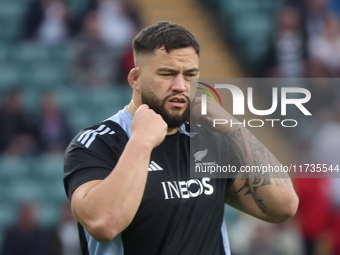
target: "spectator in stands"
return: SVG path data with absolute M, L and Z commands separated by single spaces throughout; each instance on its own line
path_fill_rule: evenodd
M 38 131 L 39 141 L 42 151 L 49 153 L 63 153 L 72 137 L 71 129 L 66 120 L 64 115 L 61 111 L 53 93 L 52 92 L 48 92 L 43 95 L 41 102 L 41 106 L 40 115 L 38 126 Z
M 116 48 L 108 46 L 103 40 L 100 33 L 99 16 L 97 11 L 94 10 L 87 13 L 84 20 L 84 32 L 74 40 L 70 47 L 70 52 L 72 64 L 71 74 L 72 78 L 77 85 L 85 88 L 98 87 L 107 85 L 111 85 L 117 80 L 118 74 L 118 64 L 121 57 L 121 52 L 116 49 Z
M 307 32 L 308 37 L 310 38 L 316 35 L 318 35 L 324 33 L 325 29 L 325 24 L 324 22 L 328 12 L 327 8 L 327 4 L 328 0 L 307 0 L 306 2 L 305 0 L 307 10 L 305 16 L 305 21 Z
M 23 26 L 25 27 L 24 34 L 24 39 L 33 40 L 41 43 L 50 45 L 54 44 L 58 44 L 63 42 L 67 39 L 71 32 L 70 29 L 70 10 L 69 6 L 65 1 L 61 0 L 35 0 L 31 5 L 26 16 L 23 21 Z
M 37 222 L 36 207 L 32 204 L 23 204 L 20 209 L 20 214 L 18 222 L 15 226 L 10 227 L 5 233 L 4 240 L 2 245 L 1 254 L 4 255 L 43 255 L 50 254 L 46 251 L 48 251 L 47 242 L 48 238 L 45 232 L 39 228 Z
M 26 155 L 34 153 L 37 151 L 37 143 L 35 137 L 35 129 L 33 125 L 29 122 L 28 122 L 24 116 L 20 94 L 19 90 L 13 88 L 8 94 L 5 100 L 4 104 L 0 109 L 0 153 L 10 155 Z
M 325 33 L 315 35 L 310 38 L 309 45 L 309 52 L 312 57 L 317 60 L 322 64 L 329 70 L 332 77 L 339 77 L 340 73 L 340 25 L 338 17 L 333 15 L 329 15 L 326 19 L 325 24 Z
M 325 243 L 324 237 L 330 234 L 330 228 L 334 222 L 332 224 L 332 218 L 331 203 L 329 195 L 331 191 L 328 189 L 329 183 L 329 179 L 324 178 L 322 179 L 314 178 L 306 179 L 298 178 L 295 182 L 295 187 L 300 200 L 299 210 L 297 214 L 299 218 L 301 230 L 304 238 L 305 255 L 324 254 L 331 248 L 327 247 L 320 247 L 320 244 Z M 323 252 L 315 253 L 319 248 L 323 248 Z
M 252 237 L 250 250 L 252 255 L 279 255 L 279 254 L 274 248 L 271 244 L 271 237 L 273 234 L 272 227 L 267 225 L 258 225 L 256 228 Z
M 101 38 L 104 43 L 109 46 L 113 47 L 118 50 L 125 50 L 130 44 L 137 31 L 137 24 L 139 20 L 138 14 L 129 2 L 127 2 L 120 0 L 93 0 L 92 10 L 97 11 L 98 19 L 98 31 Z
M 96 21 L 91 23 L 96 23 L 96 37 L 98 37 L 98 41 L 105 46 L 108 52 L 114 51 L 116 56 L 114 72 L 114 82 L 126 82 L 126 76 L 134 66 L 131 41 L 133 37 L 141 28 L 141 22 L 139 14 L 137 10 L 131 1 L 111 0 L 90 0 L 88 6 L 84 24 L 86 23 L 86 19 L 94 13 L 96 13 Z M 113 83 L 109 81 L 103 83 Z M 93 75 L 88 75 L 89 77 L 93 77 Z M 85 25 L 83 30 L 86 30 Z
M 74 216 L 72 212 L 71 207 L 69 203 L 65 203 L 62 207 L 63 212 L 62 213 L 62 220 L 58 228 L 58 236 L 61 242 L 62 248 L 62 255 L 80 255 L 80 246 L 78 234 L 77 221 Z
M 306 40 L 302 24 L 302 18 L 298 8 L 291 6 L 285 6 L 281 11 L 279 15 L 278 28 L 274 36 L 267 58 L 264 76 L 275 77 L 303 77 L 305 72 L 304 67 L 304 60 L 307 56 L 306 47 Z

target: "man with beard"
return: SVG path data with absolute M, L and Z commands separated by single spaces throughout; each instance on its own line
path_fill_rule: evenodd
M 271 222 L 282 222 L 296 213 L 298 200 L 288 177 L 285 181 L 278 176 L 258 175 L 247 178 L 220 179 L 205 178 L 191 179 L 189 168 L 195 159 L 190 153 L 190 139 L 199 144 L 209 144 L 214 147 L 202 148 L 204 153 L 218 149 L 219 153 L 207 155 L 239 169 L 241 165 L 275 162 L 279 164 L 273 155 L 247 130 L 242 126 L 218 130 L 211 132 L 200 126 L 194 126 L 194 133 L 188 133 L 188 123 L 190 108 L 190 78 L 199 76 L 199 46 L 196 40 L 186 29 L 169 22 L 160 22 L 143 30 L 135 37 L 133 44 L 135 67 L 128 75 L 128 81 L 133 89 L 132 100 L 124 109 L 103 122 L 81 131 L 73 140 L 66 151 L 64 181 L 66 192 L 71 201 L 71 207 L 79 222 L 79 234 L 83 254 L 145 254 L 149 255 L 172 254 L 196 255 L 219 254 L 230 254 L 227 232 L 224 219 L 224 203 L 228 204 L 255 217 Z M 200 102 L 195 100 L 191 108 L 194 113 L 200 108 Z M 217 108 L 216 114 L 229 114 L 222 108 Z

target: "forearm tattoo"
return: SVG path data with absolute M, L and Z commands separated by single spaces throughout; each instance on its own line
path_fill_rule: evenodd
M 246 195 L 251 194 L 255 202 L 261 210 L 263 213 L 267 213 L 267 208 L 265 204 L 263 203 L 263 199 L 261 198 L 257 192 L 257 190 L 259 187 L 258 185 L 254 185 L 254 183 L 257 184 L 261 183 L 261 180 L 262 178 L 260 174 L 255 178 L 254 179 L 253 185 L 250 185 L 250 182 L 249 173 L 245 173 L 243 177 L 245 179 L 245 183 L 244 184 L 240 189 L 235 192 L 238 193 L 245 189 L 248 191 L 244 194 Z
M 242 127 L 237 127 L 233 133 L 229 136 L 232 144 L 239 159 L 242 165 L 265 166 L 272 165 L 270 166 L 281 165 L 281 164 L 265 147 L 258 139 L 247 130 Z M 292 187 L 292 184 L 288 174 L 286 173 L 280 173 L 281 179 L 277 172 L 272 173 L 268 172 L 266 173 L 258 172 L 260 173 L 255 173 L 250 176 L 250 173 L 244 173 L 242 177 L 244 180 L 244 184 L 236 193 L 246 190 L 245 195 L 251 194 L 255 202 L 263 213 L 267 213 L 268 209 L 264 202 L 264 200 L 257 192 L 260 187 L 275 184 L 276 186 L 281 187 L 285 187 L 282 181 L 282 179 L 284 180 L 288 187 Z M 281 178 L 283 177 L 288 177 L 286 178 Z

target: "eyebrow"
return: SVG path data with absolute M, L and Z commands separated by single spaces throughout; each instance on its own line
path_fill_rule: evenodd
M 158 71 L 156 72 L 172 72 L 177 73 L 178 71 L 179 70 L 175 70 L 170 68 L 161 68 L 156 70 Z M 193 68 L 191 69 L 183 71 L 186 73 L 189 72 L 199 72 L 199 69 L 197 68 Z

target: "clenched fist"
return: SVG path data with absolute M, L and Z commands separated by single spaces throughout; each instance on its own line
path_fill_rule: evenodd
M 167 124 L 160 115 L 156 113 L 145 104 L 143 104 L 136 110 L 131 126 L 131 137 L 144 140 L 145 142 L 149 142 L 152 147 L 153 148 L 157 147 L 164 139 L 167 133 L 167 128 L 168 128 Z

